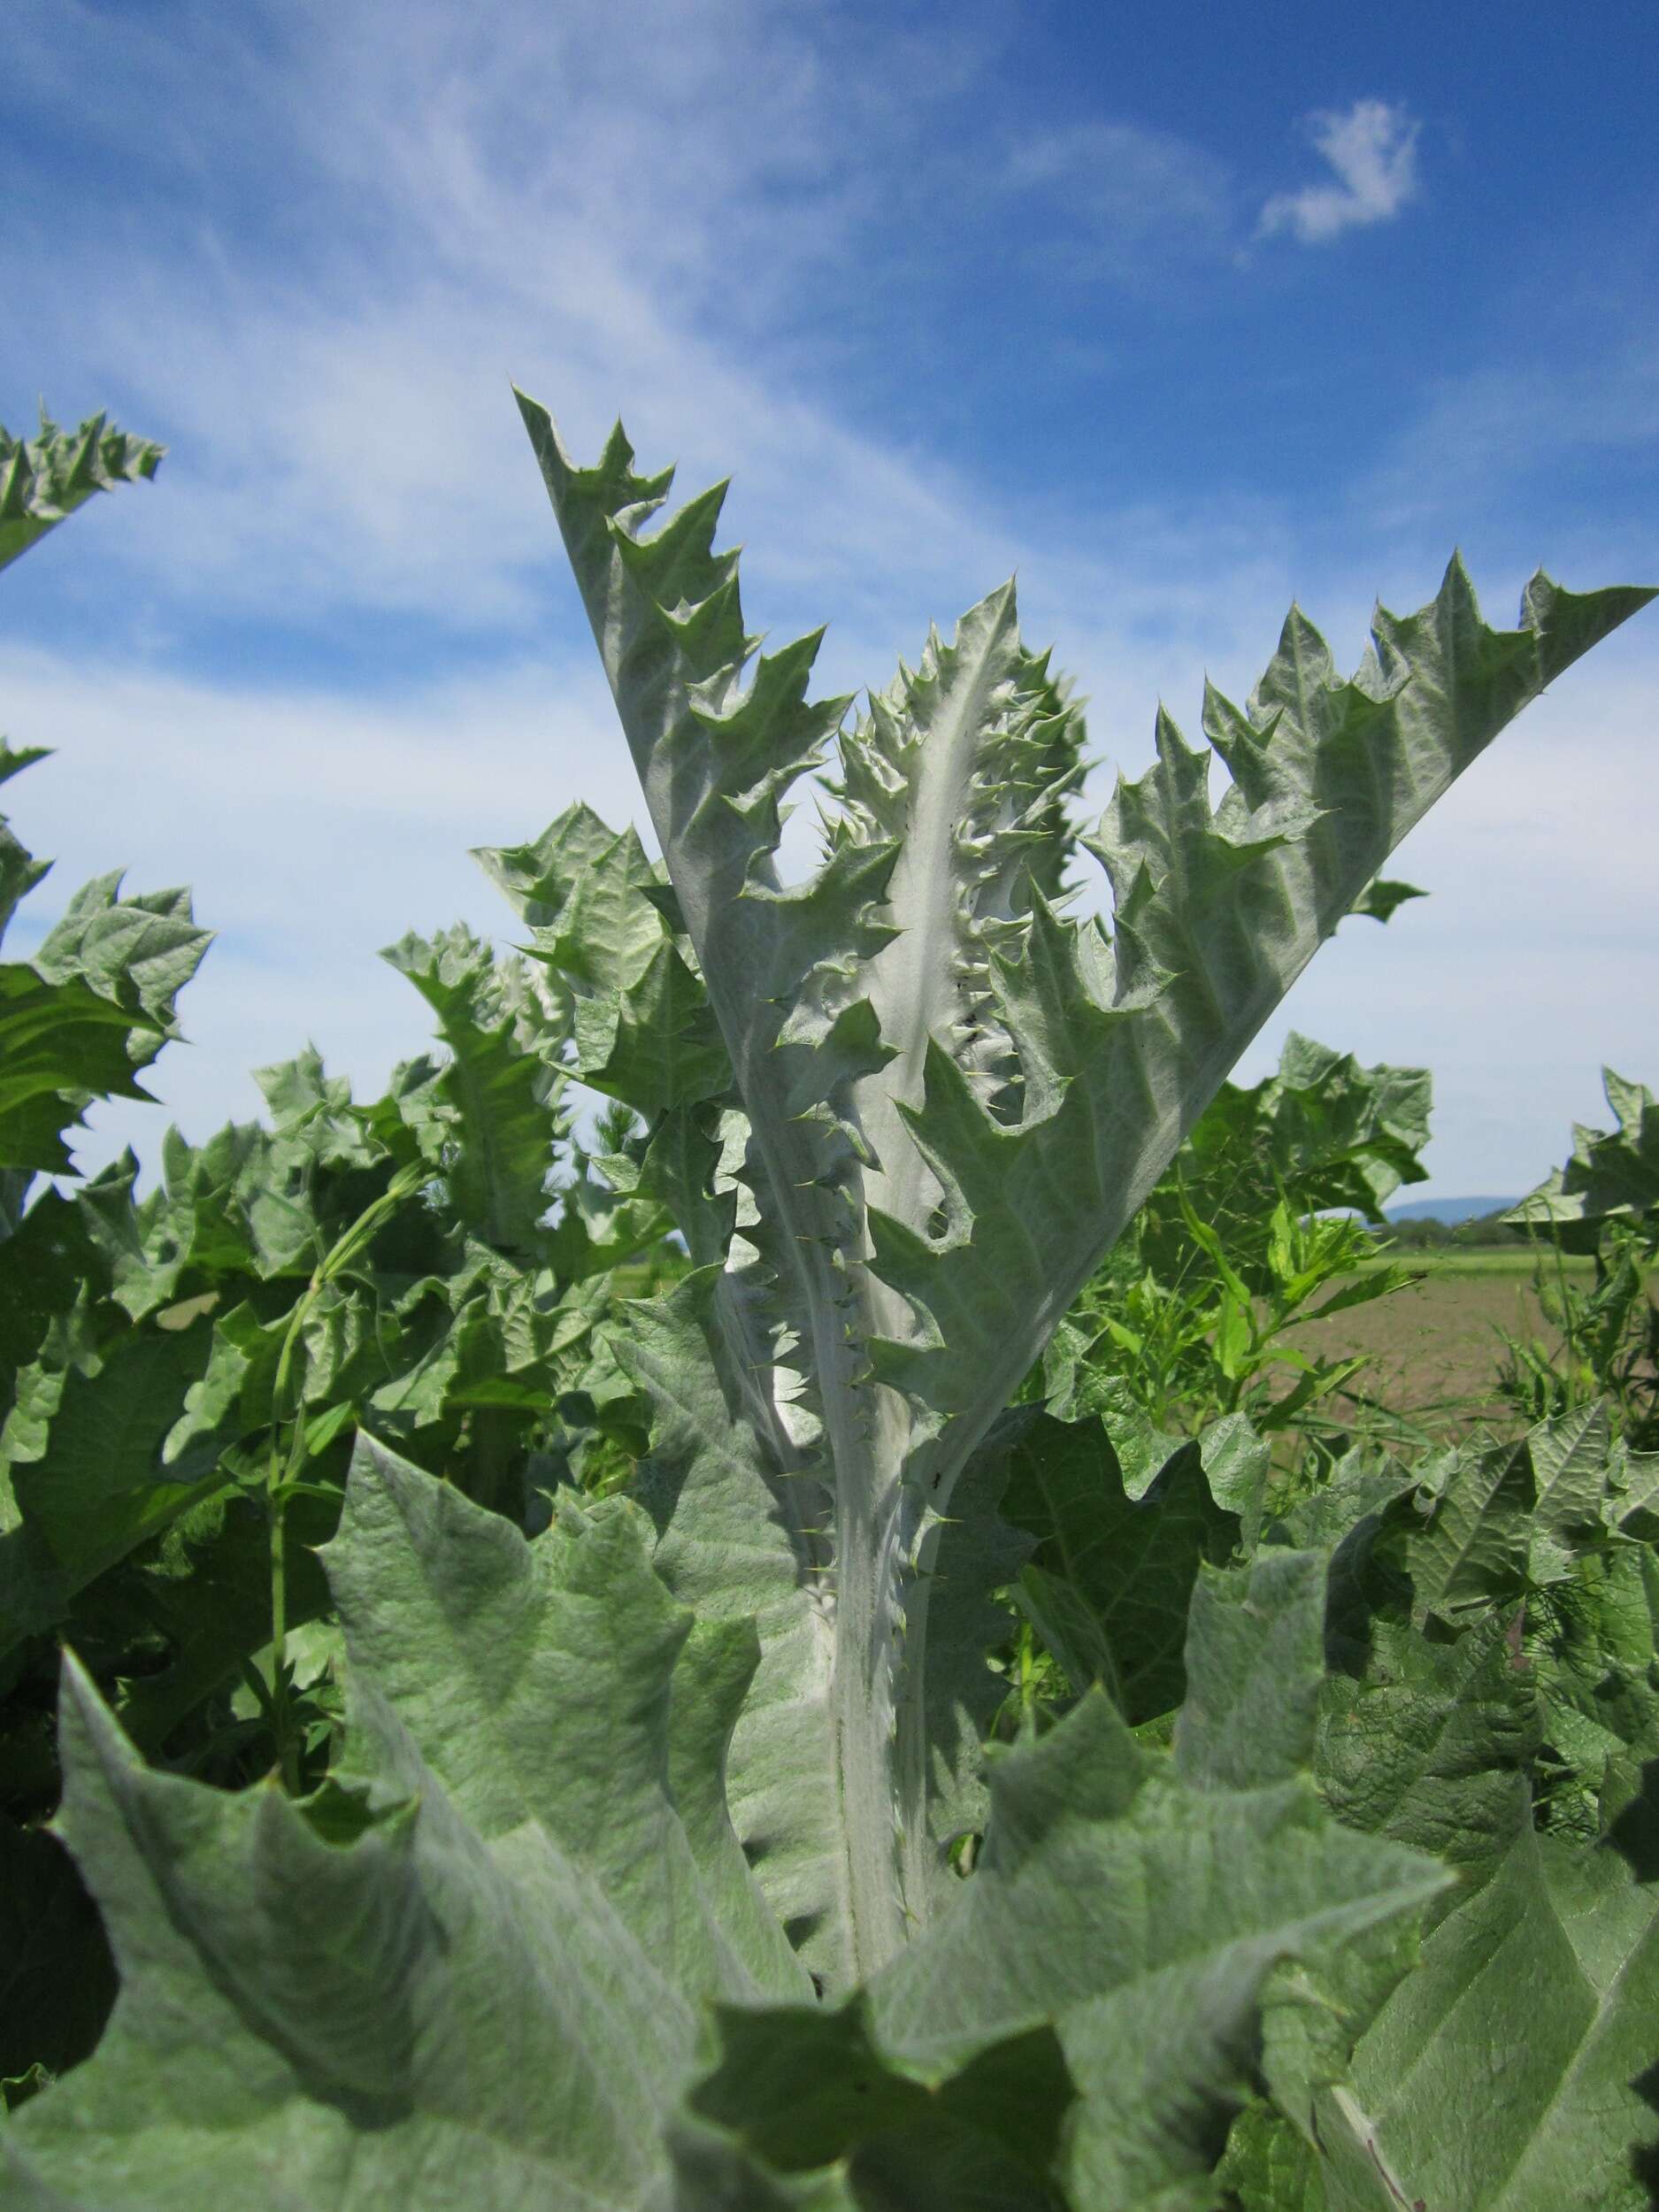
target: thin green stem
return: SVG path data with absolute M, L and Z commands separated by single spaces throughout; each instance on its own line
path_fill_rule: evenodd
M 388 1217 L 430 1177 L 426 1163 L 413 1163 L 399 1170 L 382 1194 L 343 1233 L 317 1266 L 292 1312 L 281 1344 L 273 1390 L 271 1448 L 267 1473 L 272 1640 L 271 1719 L 276 1750 L 276 1768 L 287 1793 L 297 1795 L 301 1786 L 300 1747 L 294 1723 L 287 1654 L 286 1504 L 307 1458 L 303 1397 L 293 1388 L 306 1325 L 326 1290 L 363 1251 Z

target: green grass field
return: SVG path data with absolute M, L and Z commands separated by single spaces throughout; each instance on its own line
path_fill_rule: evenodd
M 1483 1248 L 1397 1248 L 1367 1265 L 1375 1268 L 1400 1262 L 1414 1268 L 1425 1268 L 1438 1276 L 1503 1276 L 1531 1279 L 1538 1267 L 1539 1256 L 1526 1245 Z M 1562 1256 L 1559 1262 L 1571 1276 L 1589 1276 L 1594 1262 L 1587 1256 Z M 1548 1262 L 1552 1271 L 1558 1262 L 1553 1255 Z
M 1431 1251 L 1403 1256 L 1411 1265 L 1424 1265 L 1438 1275 L 1504 1276 L 1532 1279 L 1539 1263 L 1537 1256 L 1525 1246 Z M 1570 1275 L 1590 1275 L 1594 1263 L 1588 1256 L 1561 1256 L 1559 1262 L 1552 1256 L 1547 1263 L 1552 1271 L 1558 1263 Z

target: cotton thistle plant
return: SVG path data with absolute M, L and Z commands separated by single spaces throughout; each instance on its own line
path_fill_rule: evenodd
M 738 1826 L 830 1986 L 845 1987 L 882 1964 L 948 1899 L 947 1850 L 963 1825 L 972 1726 L 954 1694 L 965 1658 L 930 1640 L 931 1583 L 963 1471 L 1081 1285 L 1131 1217 L 1256 1031 L 1421 815 L 1527 701 L 1642 601 L 1641 593 L 1567 594 L 1541 573 L 1527 587 L 1516 631 L 1487 629 L 1460 562 L 1417 615 L 1376 614 L 1373 646 L 1349 682 L 1298 610 L 1245 710 L 1207 689 L 1203 727 L 1233 780 L 1218 807 L 1206 794 L 1208 761 L 1161 712 L 1155 766 L 1118 787 L 1093 838 L 1116 902 L 1111 930 L 1056 908 L 1069 841 L 1061 799 L 1078 781 L 1081 720 L 1018 632 L 1011 583 L 978 604 L 841 737 L 848 702 L 807 697 L 817 635 L 760 657 L 742 623 L 735 555 L 713 549 L 723 486 L 653 527 L 671 478 L 639 475 L 619 427 L 592 469 L 572 464 L 546 411 L 519 401 L 609 678 L 687 939 L 730 1056 L 741 1146 L 727 1125 L 726 1155 L 750 1219 L 742 1242 L 696 1293 L 702 1338 L 630 1355 L 668 1405 L 680 1362 L 717 1364 L 733 1417 L 728 1440 L 793 1536 L 803 1625 L 738 1729 L 729 1780 Z M 840 743 L 824 863 L 805 883 L 784 887 L 776 871 L 781 802 Z M 776 1772 L 764 1716 L 769 1691 L 792 1716 L 788 1818 L 760 1805 L 745 1832 L 750 1770 Z
M 1651 595 L 1529 585 L 1516 630 L 1487 629 L 1461 565 L 1416 616 L 1376 615 L 1373 647 L 1348 682 L 1297 611 L 1245 709 L 1207 691 L 1203 728 L 1232 781 L 1212 807 L 1206 757 L 1160 715 L 1156 764 L 1118 789 L 1092 839 L 1113 891 L 1112 923 L 1068 917 L 1063 895 L 1082 724 L 1064 687 L 1019 640 L 1011 585 L 990 595 L 849 726 L 847 701 L 808 699 L 816 636 L 757 657 L 711 491 L 657 526 L 670 477 L 640 475 L 619 427 L 593 468 L 574 466 L 543 409 L 520 400 L 664 857 L 574 807 L 534 843 L 480 855 L 572 1003 L 572 1071 L 646 1116 L 649 1138 L 606 1172 L 673 1210 L 694 1266 L 671 1297 L 629 1307 L 611 1345 L 652 1405 L 650 1453 L 625 1496 L 557 1499 L 534 1539 L 364 1438 L 326 1563 L 348 1657 L 346 1756 L 316 1798 L 219 1793 L 143 1768 L 73 1663 L 65 1665 L 63 1831 L 106 1916 L 124 1986 L 98 2053 L 0 2133 L 4 2200 L 40 2212 L 246 2204 L 786 2211 L 1205 2208 L 1231 2115 L 1265 2085 L 1301 2158 L 1335 2156 L 1333 2208 L 1411 2201 L 1344 2073 L 1356 2035 L 1409 1954 L 1402 1937 L 1448 1880 L 1411 1838 L 1334 1818 L 1310 1783 L 1332 1549 L 1409 1492 L 1364 1475 L 1241 1563 L 1194 1584 L 1169 1747 L 1138 1737 L 1102 1691 L 987 1768 L 980 1746 L 1000 1692 L 986 1663 L 1022 1543 L 995 1511 L 1012 1448 L 993 1429 L 1052 1330 L 1263 1022 L 1423 812 L 1525 703 Z M 787 885 L 776 860 L 785 798 L 821 767 L 828 773 L 822 864 Z M 1627 2023 L 1601 2062 L 1556 2170 L 1592 2173 L 1578 2150 L 1627 2080 Z M 1183 1476 L 1256 1517 L 1260 1461 Z M 1433 1500 L 1445 1549 L 1464 1507 Z M 1568 2108 L 1540 2080 L 1540 2130 Z M 983 1837 L 966 1881 L 952 1853 Z

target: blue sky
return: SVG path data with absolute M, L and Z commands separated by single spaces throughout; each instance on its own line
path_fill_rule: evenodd
M 157 484 L 100 503 L 7 575 L 0 612 L 0 724 L 58 753 L 8 794 L 19 833 L 59 865 L 31 904 L 36 930 L 85 876 L 125 863 L 134 888 L 187 880 L 219 937 L 154 1086 L 190 1136 L 258 1104 L 246 1071 L 307 1040 L 365 1087 L 427 1038 L 421 1002 L 374 955 L 410 926 L 507 924 L 465 848 L 527 837 L 576 796 L 618 818 L 635 810 L 628 764 L 507 386 L 514 379 L 552 406 L 579 454 L 621 412 L 645 460 L 680 459 L 683 490 L 728 472 L 751 622 L 781 636 L 826 621 L 825 688 L 885 682 L 896 657 L 1015 571 L 1027 637 L 1055 647 L 1090 698 L 1096 796 L 1147 759 L 1158 697 L 1194 734 L 1203 672 L 1242 699 L 1297 596 L 1351 665 L 1372 603 L 1420 604 L 1460 544 L 1492 617 L 1506 619 L 1539 562 L 1572 587 L 1659 579 L 1659 180 L 1651 7 L 1604 4 L 1593 13 L 1394 5 L 1386 20 L 1325 9 L 782 6 L 746 0 L 455 7 L 13 1 L 8 29 L 0 416 L 19 429 L 42 392 L 65 420 L 102 407 L 172 449 Z M 1439 1098 L 1432 1190 L 1522 1189 L 1563 1154 L 1570 1120 L 1598 1118 L 1600 1062 L 1659 1086 L 1659 614 L 1650 612 L 1573 672 L 1479 763 L 1397 860 L 1432 895 L 1388 927 L 1348 924 L 1242 1065 L 1263 1072 L 1292 1025 L 1346 1049 L 1432 1068 Z M 158 1149 L 161 1112 L 102 1110 L 81 1157 Z

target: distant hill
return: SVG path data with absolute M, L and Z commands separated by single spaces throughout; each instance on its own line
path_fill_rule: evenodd
M 1486 1195 L 1422 1199 L 1387 1208 L 1385 1214 L 1390 1221 L 1435 1220 L 1450 1226 L 1509 1209 L 1520 1202 L 1518 1194 L 1512 1196 Z

